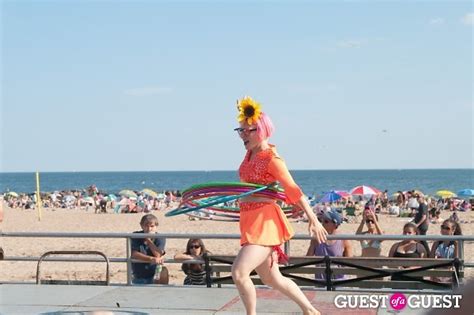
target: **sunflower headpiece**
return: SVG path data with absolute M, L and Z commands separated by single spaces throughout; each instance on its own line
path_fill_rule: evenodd
M 246 96 L 239 101 L 237 101 L 237 106 L 239 113 L 238 117 L 238 121 L 241 122 L 245 121 L 248 125 L 251 125 L 255 123 L 259 120 L 261 113 L 261 105 L 250 97 Z

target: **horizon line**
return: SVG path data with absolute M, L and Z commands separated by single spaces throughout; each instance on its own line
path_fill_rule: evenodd
M 76 171 L 75 170 L 69 171 L 38 171 L 40 173 L 137 173 L 160 172 L 237 172 L 239 169 L 221 170 L 195 170 L 191 169 L 189 170 L 119 170 L 97 171 L 86 170 Z M 451 168 L 372 168 L 346 169 L 288 169 L 291 171 L 394 171 L 417 170 L 474 170 L 474 168 L 464 168 L 462 167 L 458 168 L 455 167 Z M 37 171 L 0 171 L 0 174 L 27 173 L 36 173 Z

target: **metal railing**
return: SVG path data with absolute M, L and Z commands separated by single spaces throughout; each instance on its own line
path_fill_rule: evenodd
M 240 234 L 188 234 L 166 233 L 151 234 L 137 233 L 78 233 L 56 232 L 0 232 L 0 238 L 13 238 L 15 237 L 26 238 L 95 238 L 99 239 L 106 238 L 121 238 L 126 240 L 126 257 L 112 257 L 108 259 L 112 263 L 127 263 L 127 285 L 131 285 L 132 276 L 131 273 L 131 266 L 132 262 L 142 262 L 131 258 L 131 240 L 139 238 L 152 238 L 163 237 L 167 239 L 188 239 L 192 238 L 197 239 L 240 239 Z M 474 235 L 447 236 L 439 235 L 418 235 L 414 236 L 402 235 L 373 235 L 365 234 L 361 235 L 341 234 L 327 236 L 329 240 L 397 240 L 397 241 L 410 239 L 420 241 L 458 241 L 459 259 L 462 263 L 460 268 L 474 268 L 474 262 L 468 262 L 464 261 L 464 242 L 474 242 Z M 43 259 L 48 261 L 100 262 L 104 260 L 91 258 L 53 257 Z M 312 238 L 306 235 L 298 234 L 289 241 L 284 244 L 284 252 L 291 257 L 291 241 L 300 240 L 309 240 Z M 5 256 L 3 261 L 38 261 L 40 257 L 27 256 L 13 257 Z M 181 260 L 165 259 L 164 263 L 184 263 Z M 194 263 L 197 261 L 185 261 L 185 263 Z M 62 248 L 57 250 L 64 250 Z

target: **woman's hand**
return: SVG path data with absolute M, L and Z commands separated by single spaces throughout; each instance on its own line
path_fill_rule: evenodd
M 315 221 L 313 220 L 309 222 L 309 226 L 308 227 L 309 233 L 312 238 L 316 239 L 319 244 L 324 243 L 327 241 L 327 234 L 328 234 L 326 230 L 319 221 Z

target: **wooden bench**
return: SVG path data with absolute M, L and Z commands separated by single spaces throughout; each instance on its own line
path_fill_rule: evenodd
M 280 265 L 280 270 L 283 275 L 292 279 L 300 286 L 325 287 L 328 291 L 340 288 L 401 289 L 419 290 L 424 289 L 451 290 L 459 285 L 462 274 L 461 270 L 462 262 L 458 259 L 399 258 L 385 257 L 327 257 L 290 257 L 288 265 Z M 231 273 L 231 266 L 236 256 L 205 255 L 207 286 L 226 284 L 233 284 Z M 442 277 L 451 279 L 451 283 L 446 283 L 430 280 L 434 277 L 438 278 Z M 252 275 L 253 284 L 262 284 L 262 283 L 254 271 Z M 315 274 L 321 274 L 326 275 L 324 280 L 315 280 Z M 336 275 L 344 275 L 344 279 L 338 280 L 330 278 Z M 390 279 L 394 274 L 404 279 L 395 281 Z M 399 269 L 402 265 L 410 268 Z

